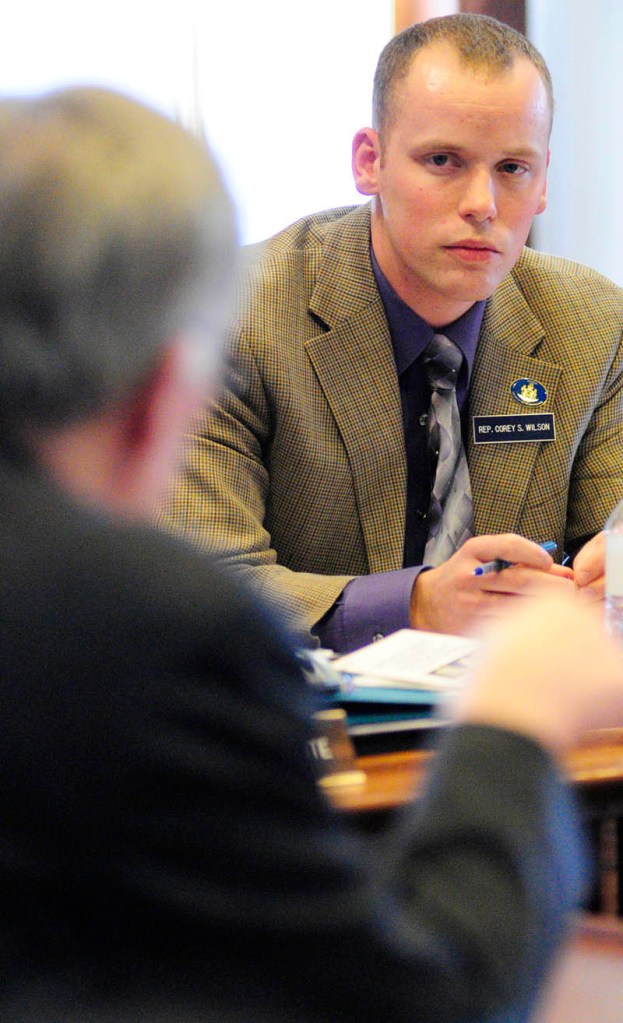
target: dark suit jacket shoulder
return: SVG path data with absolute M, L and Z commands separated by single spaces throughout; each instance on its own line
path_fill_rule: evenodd
M 350 830 L 331 810 L 316 786 L 306 748 L 315 701 L 297 669 L 289 640 L 267 612 L 209 561 L 170 537 L 137 527 L 117 525 L 66 500 L 34 475 L 5 466 L 0 467 L 0 539 L 4 564 L 0 579 L 0 890 L 1 1015 L 14 1022 L 205 1019 L 449 1021 L 483 1017 L 492 1005 L 528 1005 L 557 945 L 566 914 L 579 894 L 577 827 L 568 795 L 542 751 L 518 736 L 467 727 L 450 736 L 429 794 L 381 841 Z

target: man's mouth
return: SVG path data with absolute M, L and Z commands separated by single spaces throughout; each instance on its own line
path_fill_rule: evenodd
M 465 239 L 445 246 L 446 250 L 469 262 L 484 262 L 500 254 L 499 250 L 493 245 L 489 243 L 470 239 Z

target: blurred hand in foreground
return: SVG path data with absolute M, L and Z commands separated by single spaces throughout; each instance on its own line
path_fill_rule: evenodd
M 623 726 L 623 646 L 606 634 L 600 609 L 577 599 L 573 592 L 540 593 L 514 605 L 514 611 L 482 634 L 483 645 L 477 656 L 472 678 L 457 700 L 454 710 L 457 721 L 491 725 L 522 733 L 534 739 L 556 757 L 562 756 L 593 729 Z

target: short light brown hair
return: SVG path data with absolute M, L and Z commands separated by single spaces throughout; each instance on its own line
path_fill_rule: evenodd
M 373 100 L 373 125 L 380 135 L 389 128 L 391 121 L 390 107 L 397 84 L 407 75 L 414 57 L 421 49 L 436 43 L 448 43 L 454 46 L 462 62 L 468 67 L 484 69 L 493 74 L 500 74 L 511 69 L 517 57 L 525 57 L 534 65 L 543 80 L 552 114 L 554 105 L 553 88 L 549 70 L 539 51 L 518 31 L 488 16 L 464 13 L 431 19 L 411 25 L 392 38 L 381 52 L 374 77 Z

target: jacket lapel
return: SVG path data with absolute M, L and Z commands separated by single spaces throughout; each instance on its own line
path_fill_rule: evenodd
M 307 352 L 348 453 L 370 572 L 390 571 L 402 567 L 406 500 L 406 461 L 400 396 L 389 330 L 369 259 L 370 230 L 367 204 L 341 219 L 335 230 L 328 229 L 316 275 L 316 284 L 310 302 L 310 312 L 327 328 L 306 343 Z M 527 408 L 515 402 L 510 389 L 513 382 L 524 377 L 544 384 L 548 399 L 538 412 L 555 412 L 555 399 L 562 368 L 537 356 L 545 334 L 541 324 L 524 299 L 512 273 L 503 281 L 487 304 L 470 385 L 468 457 L 474 497 L 475 526 L 477 534 L 517 530 L 541 443 L 473 444 L 473 416 L 530 414 Z
M 538 350 L 544 338 L 542 325 L 525 301 L 511 274 L 504 280 L 488 303 L 481 331 L 470 388 L 468 457 L 474 502 L 475 527 L 478 534 L 497 532 L 517 531 L 536 460 L 543 444 L 536 442 L 517 442 L 475 445 L 473 437 L 473 416 L 530 414 L 528 408 L 517 403 L 511 393 L 511 385 L 518 379 L 526 378 L 540 382 L 547 391 L 547 401 L 535 411 L 542 412 L 555 412 L 555 399 L 562 368 L 538 357 Z
M 362 207 L 341 221 L 339 231 L 329 232 L 309 310 L 329 328 L 307 342 L 306 348 L 318 380 L 333 415 L 348 455 L 370 571 L 377 572 L 401 568 L 403 559 L 406 493 L 406 462 L 400 396 L 391 341 L 384 310 L 375 282 L 369 259 L 369 212 L 367 207 Z

